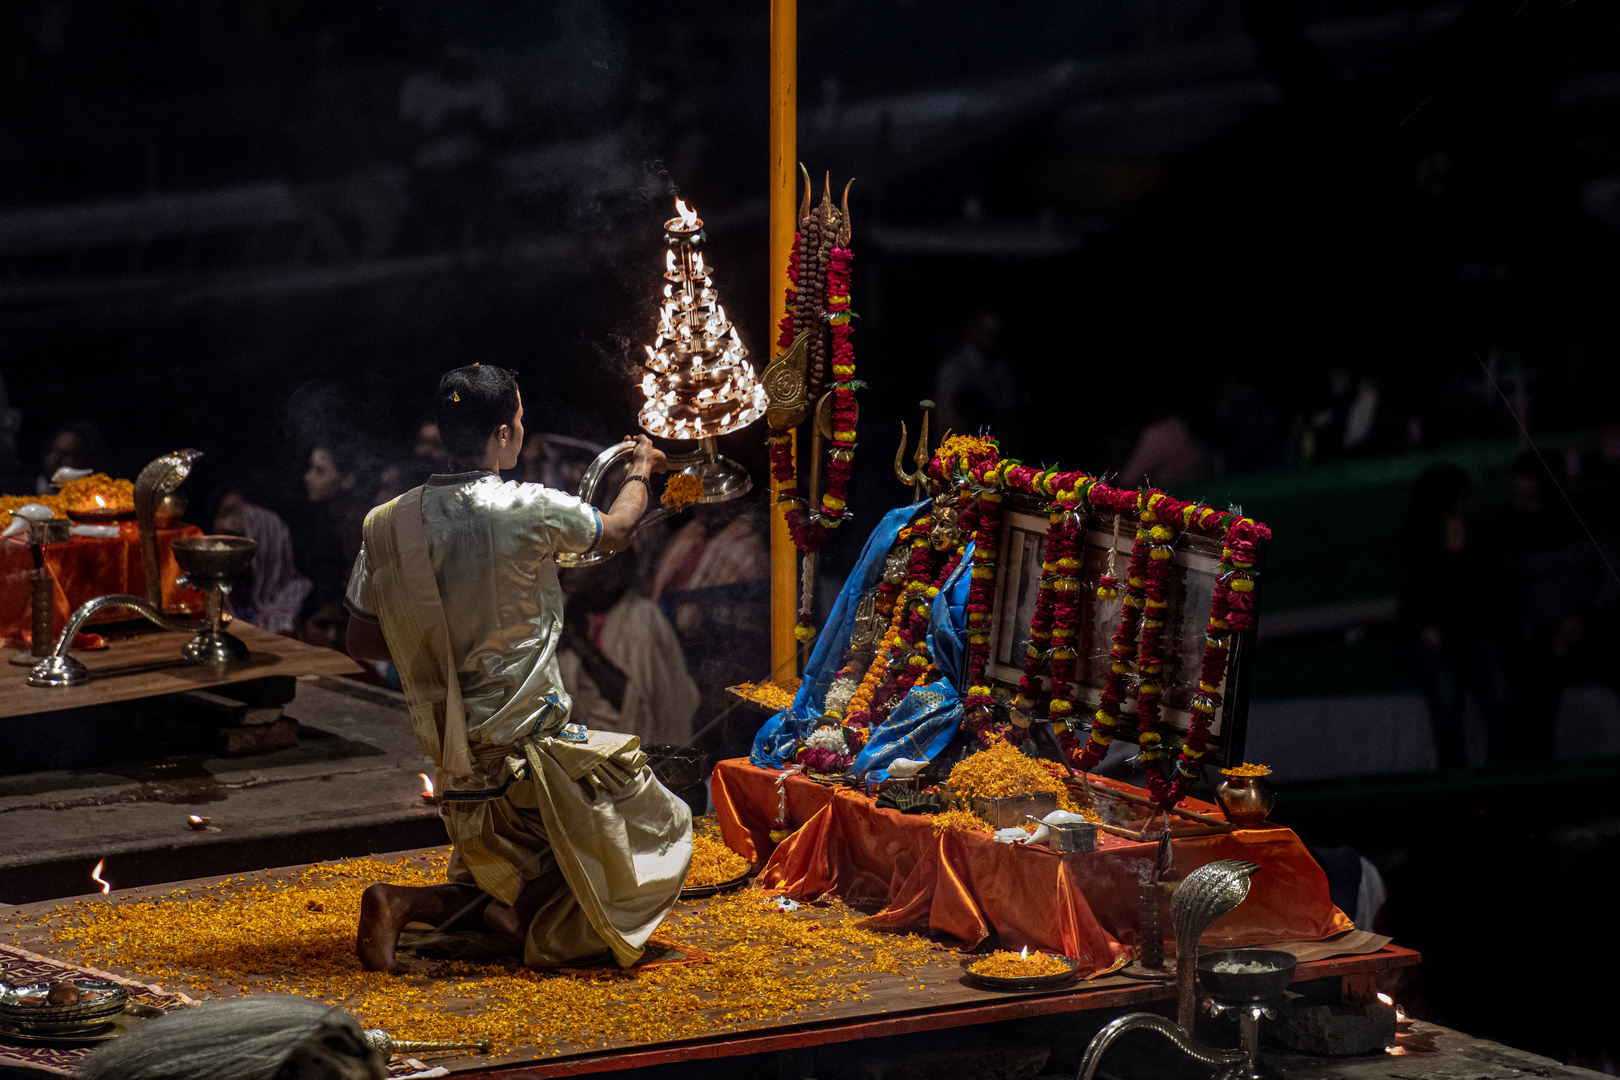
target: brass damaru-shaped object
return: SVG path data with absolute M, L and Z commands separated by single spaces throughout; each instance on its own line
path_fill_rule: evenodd
M 766 420 L 771 430 L 784 431 L 797 427 L 809 413 L 808 389 L 806 374 L 809 332 L 804 330 L 798 334 L 790 347 L 766 366 L 760 378 L 768 397 Z

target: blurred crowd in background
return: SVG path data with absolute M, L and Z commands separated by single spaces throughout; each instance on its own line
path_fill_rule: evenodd
M 1351 595 L 1389 601 L 1371 632 L 1391 678 L 1429 702 L 1443 762 L 1455 761 L 1458 700 L 1491 718 L 1543 712 L 1555 674 L 1520 677 L 1511 658 L 1536 653 L 1535 671 L 1586 674 L 1612 609 L 1613 480 L 1620 463 L 1620 320 L 1610 299 L 1620 278 L 1620 20 L 1611 5 L 1421 0 L 1125 0 L 1087 5 L 839 0 L 800 11 L 799 158 L 851 191 L 862 440 L 849 503 L 857 525 L 836 535 L 822 556 L 824 589 L 853 561 L 867 525 L 905 496 L 886 464 L 923 398 L 934 401 L 933 432 L 989 430 L 1014 458 L 1060 463 L 1224 504 L 1266 477 L 1311 476 L 1308 525 L 1278 529 L 1266 611 L 1325 608 Z M 207 451 L 190 485 L 193 523 L 255 535 L 267 554 L 248 605 L 262 623 L 329 645 L 343 642 L 342 593 L 366 509 L 422 480 L 442 453 L 419 407 L 443 370 L 478 360 L 518 370 L 535 432 L 516 477 L 571 489 L 592 451 L 634 431 L 640 347 L 651 337 L 660 282 L 658 227 L 680 194 L 704 215 L 715 281 L 757 364 L 767 357 L 765 8 L 738 0 L 682 11 L 640 0 L 531 6 L 514 0 L 126 5 L 104 0 L 28 0 L 0 13 L 0 459 L 0 489 L 24 493 L 70 462 L 129 477 L 155 454 L 187 444 Z M 569 637 L 611 708 L 627 700 L 602 659 L 638 596 L 669 624 L 695 688 L 698 731 L 726 706 L 722 685 L 765 672 L 763 502 L 758 494 L 725 514 L 690 515 L 639 544 L 635 560 L 578 584 Z M 762 431 L 722 439 L 722 450 L 764 478 Z M 1532 447 L 1522 467 L 1479 470 L 1478 446 Z M 1352 521 L 1320 521 L 1352 482 L 1372 493 Z M 1344 552 L 1316 576 L 1297 573 L 1305 550 Z M 1266 494 L 1245 508 L 1288 524 L 1289 504 Z M 1350 646 L 1369 628 L 1314 619 Z

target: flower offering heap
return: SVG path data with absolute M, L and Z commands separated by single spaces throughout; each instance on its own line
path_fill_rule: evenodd
M 638 420 L 648 433 L 668 439 L 698 440 L 732 432 L 758 420 L 766 412 L 767 396 L 746 359 L 748 353 L 732 324 L 727 319 L 712 280 L 713 268 L 705 262 L 701 246 L 705 239 L 702 220 L 682 200 L 676 200 L 677 216 L 665 222 L 665 282 L 654 344 L 647 346 L 641 387 L 646 399 Z

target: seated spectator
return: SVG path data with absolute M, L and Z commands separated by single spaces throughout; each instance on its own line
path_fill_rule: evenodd
M 769 580 L 769 552 L 744 499 L 725 502 L 699 505 L 692 509 L 693 519 L 677 532 L 664 551 L 654 582 L 654 599 L 674 604 L 673 621 L 683 637 L 694 637 L 703 631 L 706 616 L 704 598 L 706 592 L 747 583 Z
M 351 449 L 335 444 L 322 444 L 312 447 L 303 480 L 308 501 L 302 509 L 294 535 L 299 568 L 318 590 L 334 591 L 341 594 L 360 549 L 364 517 L 370 508 L 369 497 L 376 489 L 361 484 L 358 457 Z
M 437 421 L 432 419 L 426 419 L 418 424 L 414 445 L 414 454 L 417 460 L 426 463 L 433 472 L 443 472 L 447 465 L 448 457 Z
M 257 544 L 248 587 L 236 589 L 227 599 L 233 614 L 263 629 L 280 634 L 290 634 L 294 631 L 301 608 L 312 587 L 310 580 L 298 572 L 295 564 L 291 532 L 281 517 L 270 510 L 246 500 L 240 491 L 228 490 L 220 500 L 213 519 L 212 533 L 247 537 Z
M 98 428 L 87 421 L 76 421 L 59 427 L 52 435 L 42 460 L 40 472 L 34 483 L 34 494 L 39 495 L 49 494 L 53 488 L 52 477 L 59 468 L 89 469 L 103 467 L 104 442 Z
M 1164 410 L 1143 429 L 1119 476 L 1119 483 L 1127 488 L 1147 484 L 1161 489 L 1207 479 L 1211 471 L 1210 453 L 1196 437 L 1184 417 L 1178 412 Z
M 384 466 L 379 474 L 377 490 L 373 496 L 373 506 L 380 506 L 426 482 L 433 470 L 431 464 L 419 459 L 412 459 L 394 462 Z
M 1512 584 L 1500 593 L 1496 622 L 1505 624 L 1512 663 L 1507 671 L 1512 707 L 1495 716 L 1490 742 L 1490 761 L 1512 762 L 1552 756 L 1562 690 L 1573 682 L 1601 679 L 1612 667 L 1612 624 L 1618 598 L 1616 584 L 1605 563 L 1607 555 L 1559 489 L 1570 478 L 1550 475 L 1541 457 L 1530 449 L 1517 458 L 1512 471 L 1511 502 L 1490 529 L 1501 550 L 1501 580 Z
M 563 571 L 561 583 L 566 596 L 565 617 L 558 657 L 562 680 L 573 701 L 572 718 L 588 727 L 639 735 L 644 746 L 663 743 L 688 745 L 692 734 L 692 718 L 700 700 L 697 687 L 688 673 L 678 637 L 656 604 L 630 587 L 638 569 L 635 549 L 628 549 L 610 560 L 591 567 Z
M 345 653 L 349 613 L 343 602 L 343 593 L 318 588 L 310 592 L 300 610 L 294 636 L 304 643 Z
M 513 478 L 523 482 L 536 483 L 571 494 L 578 493 L 585 470 L 606 447 L 586 440 L 557 434 L 530 434 L 525 440 Z
M 334 591 L 316 588 L 306 599 L 300 613 L 293 636 L 306 644 L 347 654 L 347 635 L 350 616 L 342 589 Z M 398 676 L 391 663 L 386 661 L 357 660 L 363 670 L 348 677 L 367 684 L 399 689 Z
M 749 501 L 738 499 L 723 503 L 698 505 L 692 509 L 693 518 L 672 537 L 659 562 L 653 583 L 654 597 L 677 630 L 701 696 L 698 714 L 701 723 L 719 715 L 731 704 L 725 688 L 758 677 L 769 670 L 769 554 Z M 723 726 L 699 742 L 715 757 L 745 755 L 757 725 L 737 711 L 730 714 Z

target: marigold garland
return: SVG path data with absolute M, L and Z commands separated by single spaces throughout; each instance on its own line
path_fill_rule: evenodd
M 1150 791 L 1162 806 L 1174 805 L 1196 780 L 1215 713 L 1219 710 L 1232 633 L 1253 628 L 1256 545 L 1272 535 L 1266 526 L 1240 513 L 1177 500 L 1157 490 L 1136 491 L 1114 488 L 1082 473 L 1040 470 L 1011 461 L 993 461 L 960 468 L 955 449 L 943 451 L 930 466 L 937 478 L 955 477 L 982 486 L 1031 494 L 1046 501 L 1053 519 L 1014 713 L 1027 716 L 1036 706 L 1043 669 L 1051 673 L 1054 684 L 1049 713 L 1065 753 L 1077 769 L 1090 770 L 1102 759 L 1120 727 L 1132 676 L 1137 676 L 1138 736 Z M 1208 624 L 1192 721 L 1169 779 L 1163 774 L 1159 703 L 1162 696 L 1162 612 L 1167 602 L 1169 567 L 1176 527 L 1223 539 L 1223 555 Z M 1137 518 L 1138 527 L 1126 578 L 1121 616 L 1111 644 L 1109 668 L 1087 741 L 1082 745 L 1070 728 L 1075 660 L 1070 645 L 1080 610 L 1078 582 L 1071 577 L 1079 568 L 1081 503 L 1097 512 Z M 965 721 L 981 742 L 1018 737 L 1018 729 L 1000 730 L 991 720 L 981 666 L 963 702 L 972 704 Z M 1100 577 L 1096 593 L 1103 601 L 1117 597 L 1120 584 L 1111 573 Z M 977 598 L 987 611 L 994 609 L 994 574 Z
M 776 499 L 792 501 L 785 517 L 794 545 L 803 556 L 819 550 L 831 532 L 848 518 L 847 499 L 854 452 L 858 413 L 855 359 L 852 341 L 851 278 L 852 251 L 836 244 L 836 213 L 827 200 L 801 222 L 791 248 L 788 269 L 790 284 L 785 293 L 785 311 L 779 326 L 778 346 L 788 349 L 802 332 L 810 332 L 806 379 L 808 397 L 813 410 L 823 394 L 829 341 L 832 377 L 831 442 L 827 449 L 826 486 L 817 506 L 810 506 L 798 478 L 792 431 L 773 428 L 766 438 Z M 803 607 L 795 629 L 795 638 L 808 643 L 816 634 L 811 611 Z

